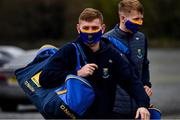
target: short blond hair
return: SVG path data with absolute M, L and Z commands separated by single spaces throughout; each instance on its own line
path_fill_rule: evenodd
M 100 19 L 100 20 L 103 25 L 103 16 L 101 12 L 99 10 L 91 8 L 88 8 L 84 9 L 81 13 L 79 17 L 79 21 L 82 20 L 90 22 L 94 20 L 95 19 Z
M 144 14 L 144 10 L 143 5 L 139 2 L 141 1 L 135 0 L 121 0 L 118 5 L 119 11 L 120 12 L 126 13 L 130 13 L 132 10 L 136 10 L 142 14 Z

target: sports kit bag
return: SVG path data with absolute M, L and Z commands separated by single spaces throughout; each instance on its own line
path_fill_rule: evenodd
M 72 75 L 68 75 L 66 78 L 65 82 L 61 86 L 54 88 L 43 88 L 39 83 L 39 77 L 41 73 L 43 68 L 57 51 L 56 47 L 50 46 L 43 46 L 37 53 L 37 54 L 33 61 L 26 66 L 15 71 L 15 74 L 19 85 L 28 97 L 36 107 L 43 117 L 47 119 L 62 118 L 81 118 L 88 108 L 90 107 L 94 100 L 95 95 L 92 87 L 87 80 L 78 76 Z M 86 64 L 87 64 L 86 59 L 86 57 L 80 45 L 78 44 L 72 43 L 75 47 L 76 48 L 77 62 L 76 70 L 77 70 L 81 68 L 80 61 L 80 55 L 85 63 Z

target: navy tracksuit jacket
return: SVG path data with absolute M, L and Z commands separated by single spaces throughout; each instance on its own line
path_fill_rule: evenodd
M 131 64 L 135 69 L 135 71 L 140 80 L 142 81 L 143 85 L 147 85 L 147 86 L 151 87 L 150 79 L 149 74 L 149 61 L 147 58 L 147 42 L 146 38 L 144 34 L 140 32 L 133 34 L 126 32 L 125 32 L 120 29 L 119 30 L 119 25 L 117 24 L 114 29 L 111 30 L 103 35 L 103 38 L 108 38 L 106 39 L 113 38 L 119 41 L 123 44 L 128 48 L 130 53 L 126 55 L 127 58 Z M 137 106 L 135 102 L 121 87 L 122 86 L 117 86 L 116 96 L 115 103 L 113 111 L 119 113 L 122 117 L 122 115 L 126 116 L 125 118 L 129 116 L 131 114 L 136 112 Z

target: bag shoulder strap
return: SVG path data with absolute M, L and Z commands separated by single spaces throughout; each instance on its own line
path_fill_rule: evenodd
M 128 46 L 127 46 L 119 40 L 115 39 L 117 38 L 112 37 L 108 37 L 109 41 L 119 50 L 124 54 L 126 54 L 126 55 L 130 53 Z
M 80 53 L 85 64 L 87 64 L 87 58 L 81 46 L 77 43 L 77 47 Z
M 81 67 L 80 59 L 80 55 L 81 55 L 83 60 L 86 65 L 87 63 L 87 58 L 84 53 L 84 52 L 81 47 L 78 43 L 73 43 L 71 44 L 75 47 L 76 51 L 77 61 L 76 70 L 79 70 Z
M 110 36 L 109 36 L 107 37 L 106 37 L 111 43 L 114 47 L 115 46 L 116 49 L 117 47 L 118 51 L 120 51 L 125 57 L 126 60 L 127 58 L 126 62 L 128 59 L 128 63 L 131 63 L 133 66 L 134 64 L 130 57 L 130 51 L 128 46 L 126 45 L 124 45 L 126 44 L 120 41 L 123 41 L 119 38 L 114 37 Z

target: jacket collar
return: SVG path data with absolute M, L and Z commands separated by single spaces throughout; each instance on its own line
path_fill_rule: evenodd
M 126 40 L 130 39 L 128 38 L 134 35 L 128 32 L 123 31 L 119 28 L 119 24 L 115 24 L 117 25 L 114 27 L 115 32 L 117 36 L 118 37 L 122 39 Z

